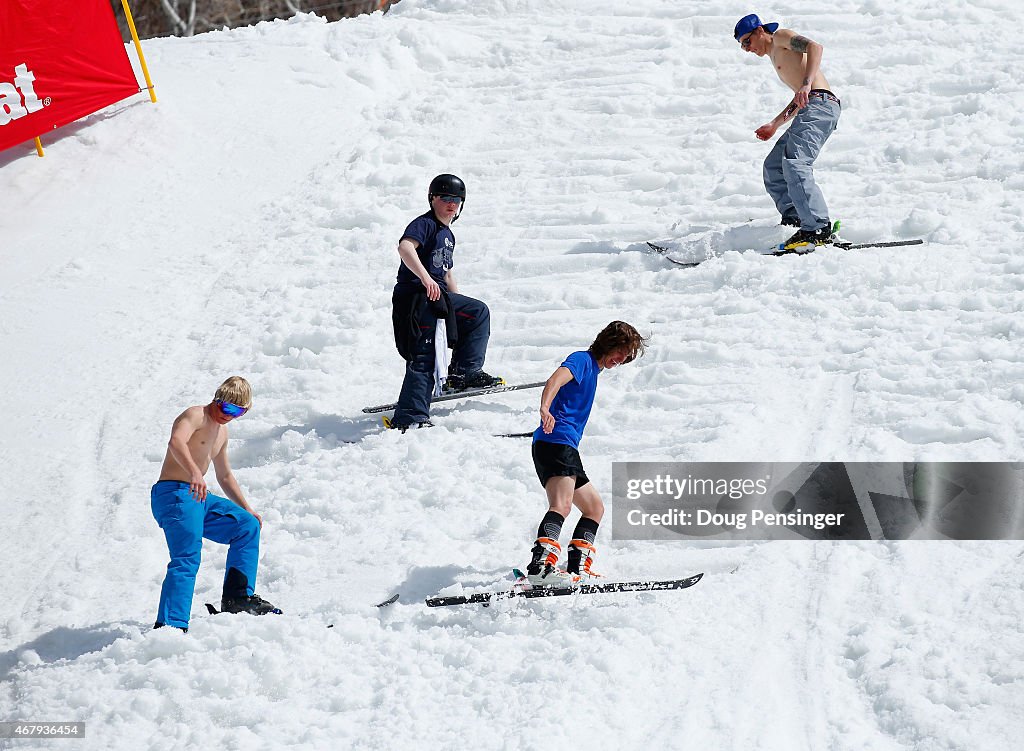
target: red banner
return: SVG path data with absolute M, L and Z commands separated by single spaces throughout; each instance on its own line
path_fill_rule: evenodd
M 0 150 L 39 136 L 139 92 L 140 88 L 132 69 L 109 0 L 0 0 Z

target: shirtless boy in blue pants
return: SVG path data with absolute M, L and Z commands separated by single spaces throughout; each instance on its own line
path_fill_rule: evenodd
M 152 514 L 164 532 L 171 558 L 162 587 L 155 628 L 167 625 L 187 631 L 196 577 L 200 564 L 203 538 L 229 545 L 221 606 L 224 612 L 243 612 L 259 615 L 282 612 L 254 593 L 262 519 L 246 500 L 231 470 L 227 450 L 228 434 L 227 423 L 245 414 L 253 404 L 250 384 L 241 376 L 233 376 L 221 384 L 210 404 L 190 407 L 176 418 L 158 482 L 151 489 Z M 209 493 L 204 476 L 212 461 L 217 479 L 227 498 Z

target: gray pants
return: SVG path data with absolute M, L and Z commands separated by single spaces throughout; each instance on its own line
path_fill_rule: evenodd
M 841 111 L 841 105 L 817 90 L 810 94 L 808 105 L 799 112 L 789 129 L 779 139 L 764 162 L 763 172 L 764 184 L 784 220 L 798 220 L 801 229 L 811 231 L 819 229 L 827 225 L 831 219 L 824 198 L 813 177 L 813 164 L 825 142 L 836 128 Z

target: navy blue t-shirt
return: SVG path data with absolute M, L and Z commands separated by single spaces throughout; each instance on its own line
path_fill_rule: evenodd
M 454 265 L 455 238 L 450 228 L 437 220 L 432 211 L 418 217 L 410 223 L 404 232 L 401 239 L 409 239 L 418 242 L 417 254 L 421 262 L 431 276 L 443 290 L 447 291 L 445 275 Z M 417 276 L 402 261 L 399 267 L 395 289 L 395 293 L 414 293 L 423 291 L 424 287 Z
M 555 419 L 555 424 L 551 434 L 544 433 L 543 427 L 538 427 L 532 440 L 567 445 L 578 448 L 585 427 L 589 417 L 596 393 L 597 382 L 601 369 L 594 357 L 587 351 L 577 351 L 568 356 L 561 365 L 569 370 L 574 379 L 561 387 L 553 400 L 549 410 Z

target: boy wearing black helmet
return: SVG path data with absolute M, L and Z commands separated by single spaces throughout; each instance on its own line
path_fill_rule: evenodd
M 430 399 L 443 383 L 448 391 L 499 385 L 504 381 L 482 371 L 489 336 L 489 310 L 483 302 L 460 294 L 453 274 L 455 241 L 451 225 L 460 215 L 466 199 L 466 185 L 453 174 L 440 174 L 432 180 L 428 189 L 429 211 L 413 220 L 403 233 L 397 248 L 401 261 L 393 294 L 393 323 L 397 348 L 407 363 L 405 377 L 394 415 L 384 423 L 391 428 L 429 427 Z M 447 359 L 446 346 L 453 349 L 446 376 L 442 363 Z

